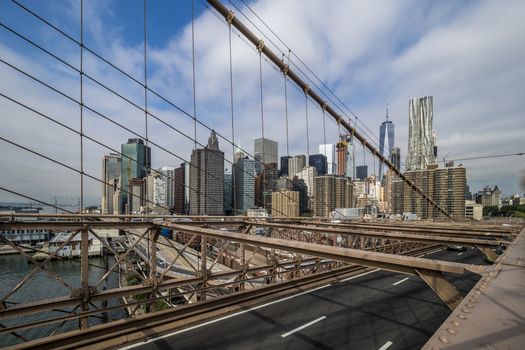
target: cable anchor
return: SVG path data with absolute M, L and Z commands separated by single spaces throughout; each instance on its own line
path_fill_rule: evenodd
M 283 68 L 282 69 L 283 75 L 287 76 L 289 71 L 289 65 L 285 64 Z
M 260 54 L 261 53 L 265 46 L 264 41 L 262 40 L 260 40 L 257 46 L 257 50 Z
M 229 26 L 231 26 L 235 17 L 234 11 L 230 10 L 228 13 L 227 19 L 226 20 Z

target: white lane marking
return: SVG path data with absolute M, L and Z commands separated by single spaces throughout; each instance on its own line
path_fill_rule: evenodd
M 303 329 L 316 323 L 322 320 L 327 318 L 325 315 L 303 325 L 292 330 L 281 335 L 283 338 L 288 336 Z
M 378 349 L 381 350 L 385 350 L 389 348 L 393 343 L 391 341 L 387 341 L 381 348 Z
M 463 254 L 463 252 L 461 252 L 457 254 L 459 256 Z
M 354 276 L 344 279 L 338 282 L 344 282 L 358 278 L 378 271 L 381 269 L 377 269 L 367 272 Z
M 410 278 L 407 278 L 409 277 L 405 278 L 401 280 L 394 283 L 393 284 L 394 286 L 404 282 Z
M 158 337 L 150 339 L 146 341 L 128 346 L 120 349 L 123 350 L 130 349 L 147 343 L 154 342 L 161 339 L 167 338 L 171 336 L 179 334 L 211 324 L 243 314 L 255 310 L 274 304 L 297 297 L 306 294 L 325 288 L 331 286 L 331 283 L 326 285 L 322 286 L 303 292 L 287 297 L 264 304 L 228 315 L 199 324 Z
M 274 301 L 264 304 L 245 310 L 241 311 L 212 320 L 193 326 L 180 330 L 161 336 L 149 339 L 147 341 L 141 342 L 121 348 L 121 350 L 125 350 L 134 348 L 139 346 L 175 335 L 217 322 L 258 309 L 277 303 L 297 297 L 306 294 L 325 288 L 331 286 L 331 284 L 327 284 L 316 288 Z M 362 274 L 351 277 L 341 281 L 341 282 L 367 275 L 374 272 L 379 271 L 379 268 Z

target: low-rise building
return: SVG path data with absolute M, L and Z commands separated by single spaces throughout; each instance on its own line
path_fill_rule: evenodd
M 476 201 L 470 200 L 466 200 L 465 203 L 465 218 L 469 219 L 480 220 L 483 218 L 483 208 L 482 204 L 478 204 L 474 202 Z

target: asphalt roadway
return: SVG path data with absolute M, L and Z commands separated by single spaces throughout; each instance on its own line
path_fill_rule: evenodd
M 376 270 L 365 274 L 315 289 L 298 295 L 285 298 L 232 315 L 228 316 L 136 345 L 128 348 L 144 350 L 163 349 L 302 349 L 420 349 L 430 337 L 448 317 L 450 310 L 419 277 Z M 482 254 L 476 249 L 468 249 L 463 252 L 443 250 L 428 256 L 432 258 L 467 263 L 484 264 Z M 470 273 L 462 276 L 445 275 L 464 296 L 474 285 L 478 279 L 477 275 Z

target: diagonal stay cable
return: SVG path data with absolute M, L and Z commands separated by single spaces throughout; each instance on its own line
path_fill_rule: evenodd
M 198 142 L 176 128 L 172 125 L 157 117 L 140 106 L 97 80 L 84 72 L 81 72 L 75 67 L 66 62 L 34 42 L 5 25 L 3 23 L 2 26 L 18 36 L 66 65 L 92 81 L 138 109 L 150 115 L 163 124 L 185 137 L 204 147 L 204 145 Z M 32 78 L 41 83 L 45 86 L 52 89 L 57 92 L 75 102 L 78 103 L 76 100 L 60 92 L 49 85 L 6 62 L 0 59 L 4 63 Z M 155 92 L 151 91 L 157 96 L 184 113 L 190 117 L 191 117 L 188 113 L 184 111 L 177 106 Z M 116 67 L 112 63 L 111 66 L 117 69 L 130 78 L 148 90 L 147 86 Z M 50 23 L 30 10 L 22 6 L 27 11 L 48 24 Z M 82 107 L 91 111 L 108 120 L 105 116 L 82 104 Z M 183 161 L 191 164 L 177 155 L 171 154 Z M 235 146 L 235 144 L 218 134 L 223 139 Z M 248 175 L 254 177 L 254 175 L 248 173 L 245 169 L 241 170 Z M 259 160 L 255 159 L 255 161 L 260 163 L 265 167 L 267 166 Z M 57 29 L 54 25 L 50 26 L 63 34 L 63 32 Z M 225 161 L 236 167 L 233 163 L 224 158 Z M 131 132 L 140 137 L 141 136 L 124 127 L 126 130 Z M 111 120 L 110 121 L 123 128 L 123 126 Z M 198 122 L 210 130 L 213 130 L 206 125 Z M 77 43 L 79 43 L 71 37 L 66 36 Z M 154 143 L 151 143 L 164 150 L 167 151 Z M 248 194 L 249 198 L 254 196 Z M 11 0 L 15 3 L 18 4 L 15 0 Z M 248 152 L 244 151 L 246 154 L 250 155 Z M 110 63 L 104 59 L 104 62 Z M 277 211 L 283 214 L 278 209 Z M 241 150 L 243 148 L 237 147 Z M 91 52 L 88 48 L 87 50 Z
M 0 92 L 0 96 L 5 98 L 13 102 L 50 121 L 57 124 L 74 133 L 79 134 L 79 131 L 76 130 L 47 115 L 36 110 L 27 105 L 8 96 L 7 96 Z M 133 158 L 124 154 L 117 150 L 93 138 L 87 134 L 83 134 L 85 138 L 123 157 L 139 165 L 140 165 L 140 162 Z M 187 188 L 197 193 L 201 192 L 185 184 L 155 169 L 149 169 L 153 172 L 160 176 L 162 176 L 169 180 L 173 180 L 177 184 L 182 185 Z M 61 208 L 53 206 L 57 209 L 66 210 Z M 165 209 L 170 209 L 166 207 L 162 207 Z M 109 183 L 103 182 L 107 185 Z M 210 197 L 211 200 L 215 200 L 214 199 Z M 68 211 L 70 213 L 74 213 L 69 211 Z M 128 193 L 130 192 L 124 191 Z M 147 201 L 151 203 L 151 201 Z
M 331 95 L 335 97 L 338 102 L 353 116 L 368 130 L 375 139 L 379 141 L 377 137 L 360 119 L 333 91 L 298 55 L 290 49 L 290 48 L 275 32 L 249 5 L 245 0 L 240 0 L 249 11 L 278 39 L 284 46 L 307 70 Z M 282 50 L 247 16 L 233 1 L 229 0 L 230 4 L 236 8 L 255 28 L 257 28 L 260 33 L 275 46 L 278 51 L 282 52 Z M 302 74 L 306 78 L 313 84 L 315 84 L 296 64 L 292 62 L 292 65 L 296 67 Z M 326 98 L 329 99 L 332 104 L 337 105 L 333 100 L 323 92 Z M 348 117 L 342 109 L 338 107 L 339 110 Z M 315 86 L 317 89 L 322 90 L 316 84 Z
M 77 68 L 71 65 L 27 38 L 8 27 L 2 24 L 2 26 L 39 49 L 53 57 L 92 81 L 138 109 L 148 114 L 171 129 L 183 136 L 193 141 L 198 142 L 163 120 L 159 118 L 150 112 L 146 112 L 146 110 L 119 93 L 103 84 L 94 78 L 84 72 L 80 72 Z M 52 87 L 46 83 L 1 59 L 0 60 L 5 64 L 33 79 L 56 92 L 76 103 L 80 103 L 73 98 Z M 139 137 L 143 137 L 136 133 L 93 109 L 83 104 L 82 107 L 87 109 Z M 183 161 L 192 164 L 181 157 L 152 142 L 152 144 Z M 182 111 L 179 107 L 170 102 L 155 92 L 151 92 L 153 93 L 178 109 Z M 33 12 L 22 6 L 26 10 L 49 25 L 49 22 L 48 22 Z M 127 76 L 135 81 L 139 84 L 147 89 L 145 85 L 123 72 Z M 243 169 L 243 172 L 250 176 L 254 177 L 254 175 L 249 173 Z M 227 162 L 234 166 L 233 162 L 223 159 Z M 62 33 L 62 31 L 58 30 L 54 25 L 50 26 Z M 78 42 L 71 37 L 67 36 L 69 38 L 78 43 Z M 235 144 L 223 137 L 222 138 L 233 144 Z M 204 144 L 198 143 L 200 145 L 204 148 Z M 254 196 L 248 194 L 249 198 Z M 15 0 L 11 0 L 15 3 L 18 4 Z M 188 113 L 184 112 L 187 115 L 191 117 Z M 197 170 L 203 171 L 201 168 Z M 112 65 L 113 67 L 117 68 L 116 66 Z M 265 167 L 267 166 L 261 162 Z M 211 130 L 207 125 L 206 127 Z M 247 151 L 246 154 L 250 155 Z
M 71 101 L 77 104 L 81 103 L 74 98 L 43 81 L 6 61 L 0 58 L 0 62 L 8 66 L 33 80 L 41 84 Z M 83 103 L 83 108 L 84 108 L 127 131 L 135 135 L 140 138 L 144 138 L 143 136 L 110 118 L 87 105 Z M 187 163 L 202 172 L 210 176 L 215 179 L 220 180 L 220 179 L 212 174 L 192 164 L 184 158 L 152 141 L 149 142 L 158 148 L 182 161 Z M 150 115 L 165 125 L 176 130 L 174 127 L 150 113 Z M 131 101 L 128 102 L 141 110 L 143 109 Z M 232 162 L 221 157 L 220 158 L 229 163 L 233 164 Z M 250 176 L 254 176 L 253 175 L 244 170 L 244 172 Z M 188 135 L 182 134 L 191 140 L 193 140 Z M 203 148 L 206 146 L 198 142 Z M 126 98 L 122 96 L 123 100 L 127 100 Z M 219 156 L 214 153 L 215 158 Z M 254 198 L 255 197 L 248 194 L 247 195 Z M 112 90 L 106 87 L 107 89 Z M 121 96 L 117 93 L 118 96 Z
M 55 88 L 49 84 L 41 80 L 19 68 L 8 62 L 0 58 L 0 61 L 13 69 L 26 76 L 34 80 L 55 92 L 75 103 L 80 104 L 76 99 L 61 91 Z M 94 113 L 112 123 L 129 132 L 138 137 L 143 138 L 143 136 L 134 131 L 99 112 L 84 103 L 82 107 Z M 196 166 L 192 164 L 182 157 L 172 152 L 152 141 L 150 143 L 169 154 L 190 165 L 197 168 Z M 142 110 L 142 107 L 139 106 L 128 100 L 124 97 L 115 92 L 119 96 L 133 105 L 137 108 Z M 153 117 L 157 119 L 167 126 L 172 128 L 176 130 L 177 129 L 150 113 Z M 217 177 L 199 168 L 198 170 L 217 179 Z M 203 147 L 205 147 L 202 143 L 197 143 Z M 178 131 L 183 135 L 189 138 L 190 137 Z M 0 93 L 0 95 L 6 97 L 6 96 Z M 79 133 L 75 129 L 74 132 Z M 74 130 L 72 129 L 68 127 L 69 130 Z M 60 125 L 65 126 L 64 123 Z M 112 90 L 108 88 L 110 91 Z M 167 208 L 168 210 L 171 208 Z
M 196 115 L 193 115 L 156 91 L 147 86 L 136 78 L 114 64 L 104 57 L 87 46 L 83 44 L 83 49 L 105 63 L 148 91 L 198 124 L 210 131 L 214 131 L 214 129 L 198 119 Z M 11 0 L 11 2 L 18 6 L 56 31 L 67 38 L 74 43 L 78 45 L 82 45 L 79 41 L 63 31 L 53 24 L 27 7 L 23 5 L 16 0 Z M 239 145 L 235 145 L 226 137 L 219 132 L 215 131 L 218 137 L 231 144 L 251 157 L 254 158 L 251 154 Z M 72 66 L 68 64 L 73 69 L 77 70 Z M 24 37 L 22 35 L 18 34 L 20 37 Z M 51 56 L 55 57 L 57 56 L 53 55 Z

